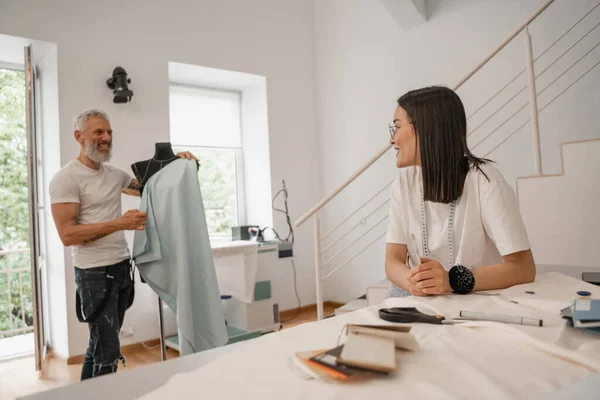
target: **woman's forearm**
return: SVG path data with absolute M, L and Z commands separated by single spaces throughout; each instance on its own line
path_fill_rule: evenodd
M 534 260 L 531 251 L 527 250 L 509 255 L 504 257 L 504 263 L 473 268 L 473 273 L 475 280 L 475 285 L 474 290 L 478 291 L 483 290 L 504 289 L 516 285 L 532 282 L 535 278 L 536 273 Z
M 396 260 L 386 262 L 385 267 L 387 277 L 394 285 L 407 291 L 409 291 L 407 280 L 410 270 L 408 266 L 401 262 Z

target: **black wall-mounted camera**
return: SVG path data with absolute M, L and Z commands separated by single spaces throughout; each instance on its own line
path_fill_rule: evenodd
M 113 96 L 114 94 L 113 103 L 126 103 L 131 100 L 133 93 L 128 87 L 128 85 L 132 81 L 127 77 L 127 73 L 123 67 L 117 67 L 113 70 L 112 77 L 107 80 L 107 84 L 109 88 L 113 90 Z

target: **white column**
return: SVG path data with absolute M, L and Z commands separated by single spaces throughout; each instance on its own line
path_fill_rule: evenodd
M 320 232 L 319 217 L 318 212 L 314 214 L 313 225 L 314 223 L 314 240 L 315 262 L 316 293 L 317 320 L 322 320 L 324 316 L 322 287 L 321 270 L 321 259 Z
M 525 29 L 526 49 L 527 61 L 527 71 L 529 95 L 530 112 L 532 143 L 533 160 L 534 174 L 540 176 L 542 173 L 541 152 L 538 117 L 537 96 L 535 81 L 534 60 L 531 39 L 527 26 Z

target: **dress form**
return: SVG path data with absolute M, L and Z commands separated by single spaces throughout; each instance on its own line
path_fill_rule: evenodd
M 139 184 L 139 191 L 141 195 L 146 184 L 151 177 L 167 165 L 179 158 L 174 152 L 169 142 L 160 142 L 155 144 L 155 154 L 151 159 L 137 162 L 131 165 L 132 170 Z M 166 346 L 164 336 L 164 328 L 163 305 L 162 301 L 159 296 L 158 300 L 159 312 L 159 326 L 160 336 L 161 358 L 164 362 L 166 359 Z M 142 277 L 141 282 L 145 283 Z
M 169 142 L 155 143 L 155 154 L 151 159 L 137 162 L 131 165 L 131 167 L 140 186 L 140 194 L 142 194 L 144 186 L 152 176 L 171 162 L 179 158 L 175 155 Z
M 140 196 L 143 192 L 144 186 L 150 178 L 162 168 L 178 158 L 174 153 L 169 142 L 155 143 L 155 154 L 151 159 L 137 162 L 131 165 L 131 167 L 139 184 L 139 188 Z M 160 346 L 161 348 L 161 359 L 166 361 L 166 346 L 164 338 L 164 327 L 163 306 L 162 301 L 159 296 L 158 300 L 159 316 Z M 142 283 L 145 283 L 142 277 L 141 279 Z

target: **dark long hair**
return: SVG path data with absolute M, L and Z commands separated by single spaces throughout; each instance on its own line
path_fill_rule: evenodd
M 467 125 L 464 107 L 458 95 L 451 89 L 439 86 L 434 86 L 410 91 L 398 99 L 398 105 L 405 110 L 413 125 L 420 145 L 420 152 L 424 191 L 424 200 L 442 203 L 449 203 L 459 198 L 462 194 L 466 177 L 470 168 L 478 168 L 489 160 L 477 157 L 467 148 Z

